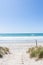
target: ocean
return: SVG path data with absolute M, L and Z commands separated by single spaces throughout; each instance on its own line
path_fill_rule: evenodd
M 21 42 L 25 42 L 23 43 L 28 42 L 26 43 L 30 42 L 28 43 L 33 42 L 36 40 L 41 41 L 43 41 L 43 33 L 2 33 L 4 34 L 0 34 L 0 42 L 19 42 L 17 43 Z
M 0 37 L 24 37 L 27 36 L 25 37 L 32 36 L 43 36 L 43 33 L 2 33 L 4 34 L 0 34 Z

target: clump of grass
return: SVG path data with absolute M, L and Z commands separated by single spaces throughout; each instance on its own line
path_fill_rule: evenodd
M 4 57 L 3 56 L 3 51 L 0 50 L 0 58 Z
M 8 54 L 9 52 L 9 48 L 5 47 L 4 46 L 4 50 L 3 48 L 5 54 Z
M 39 58 L 43 58 L 43 50 L 41 50 L 39 54 Z
M 28 53 L 29 53 L 31 58 L 35 57 L 36 58 L 40 59 L 43 58 L 43 47 L 41 46 L 36 46 L 38 47 L 33 47 L 28 49 Z
M 9 48 L 5 47 L 0 47 L 0 58 L 4 57 L 2 56 L 9 53 Z
M 38 52 L 35 50 L 33 50 L 30 54 L 31 59 L 32 57 L 36 57 Z

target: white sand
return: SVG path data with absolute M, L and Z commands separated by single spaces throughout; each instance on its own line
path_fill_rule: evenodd
M 29 44 L 24 43 L 26 44 L 21 43 L 23 44 L 2 44 L 4 45 L 0 44 L 0 46 L 8 46 L 6 47 L 10 48 L 10 52 L 11 54 L 6 55 L 1 59 L 0 57 L 0 65 L 43 65 L 43 60 L 35 61 L 35 59 L 30 59 L 28 54 L 26 52 L 29 47 L 34 46 L 36 45 L 32 43 L 32 44 L 33 45 Z

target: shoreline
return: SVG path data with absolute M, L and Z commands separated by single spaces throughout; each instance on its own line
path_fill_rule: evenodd
M 9 36 L 0 36 L 0 40 L 8 40 L 6 39 L 10 40 L 13 39 L 11 40 L 22 39 L 28 39 L 26 40 L 30 39 L 28 40 L 37 39 L 43 39 L 43 36 L 17 36 L 13 37 Z

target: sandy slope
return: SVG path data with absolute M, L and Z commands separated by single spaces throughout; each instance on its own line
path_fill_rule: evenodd
M 0 60 L 0 65 L 43 65 L 43 60 L 35 61 L 34 59 L 30 59 L 28 54 L 26 53 L 27 47 L 26 46 L 30 47 L 28 45 L 24 45 L 23 47 L 23 43 L 22 45 L 15 45 L 17 46 L 13 45 L 7 45 L 10 49 L 11 54 L 6 55 L 1 59 Z

